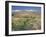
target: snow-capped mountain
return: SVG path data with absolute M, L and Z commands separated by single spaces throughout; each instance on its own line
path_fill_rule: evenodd
M 23 11 L 34 11 L 32 10 L 12 10 L 12 12 L 16 12 Z

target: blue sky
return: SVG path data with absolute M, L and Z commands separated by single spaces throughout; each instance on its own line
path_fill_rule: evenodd
M 41 7 L 37 7 L 29 6 L 12 6 L 12 10 L 31 10 L 35 12 L 41 12 Z

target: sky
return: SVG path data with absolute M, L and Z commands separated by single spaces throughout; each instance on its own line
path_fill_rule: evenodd
M 29 6 L 12 6 L 12 10 L 31 10 L 35 12 L 41 12 L 41 7 L 37 7 Z

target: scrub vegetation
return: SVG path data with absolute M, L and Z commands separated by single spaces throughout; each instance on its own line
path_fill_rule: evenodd
M 30 11 L 21 11 L 17 12 L 12 12 L 12 29 L 13 31 L 26 30 L 40 30 L 41 28 L 41 17 L 40 13 L 34 12 L 30 12 L 32 11 L 28 12 Z

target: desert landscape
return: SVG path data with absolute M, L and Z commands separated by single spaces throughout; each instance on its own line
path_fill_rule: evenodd
M 22 11 L 12 12 L 12 31 L 16 31 L 23 30 L 40 30 L 41 28 L 41 13 L 40 12 L 38 13 L 39 12 L 34 12 L 26 10 L 20 10 Z

